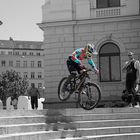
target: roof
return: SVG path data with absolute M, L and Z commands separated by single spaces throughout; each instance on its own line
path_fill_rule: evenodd
M 42 46 L 43 42 L 39 41 L 41 42 L 37 41 L 15 41 L 11 38 L 8 40 L 0 40 L 0 49 L 23 49 L 21 50 L 25 49 L 29 49 L 34 50 L 42 49 Z

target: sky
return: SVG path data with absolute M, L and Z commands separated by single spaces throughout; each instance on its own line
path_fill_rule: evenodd
M 4 22 L 2 23 L 4 24 L 0 25 L 0 40 L 9 40 L 9 37 L 11 37 L 15 40 L 28 41 L 43 41 L 43 32 L 39 27 L 37 24 L 42 22 L 42 6 L 45 2 L 45 0 L 0 0 L 0 21 Z

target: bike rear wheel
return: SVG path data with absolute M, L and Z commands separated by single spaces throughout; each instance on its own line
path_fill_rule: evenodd
M 68 90 L 63 91 L 64 83 L 67 81 L 68 77 L 64 77 L 64 79 L 63 77 L 59 83 L 58 88 L 58 98 L 62 101 L 66 101 L 68 98 L 69 100 L 69 98 L 71 94 L 70 95 L 71 87 L 69 83 L 67 86 L 67 88 Z
M 101 98 L 101 92 L 100 88 L 97 84 L 93 83 L 85 83 L 83 87 L 82 86 L 82 91 L 83 92 L 79 93 L 78 100 L 79 104 L 82 108 L 86 110 L 90 110 L 96 107 L 98 104 Z

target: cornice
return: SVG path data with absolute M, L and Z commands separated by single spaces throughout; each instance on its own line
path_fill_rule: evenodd
M 118 16 L 114 17 L 98 18 L 91 19 L 77 20 L 62 21 L 46 22 L 39 23 L 37 24 L 43 31 L 43 29 L 48 27 L 63 26 L 77 25 L 86 24 L 94 24 L 103 23 L 114 22 L 125 21 L 136 20 L 140 20 L 140 15 L 132 15 L 134 16 L 130 15 L 132 16 Z

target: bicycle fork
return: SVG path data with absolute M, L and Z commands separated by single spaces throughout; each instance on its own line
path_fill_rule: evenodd
M 88 99 L 91 99 L 91 89 L 90 84 L 89 82 L 86 88 L 87 88 L 87 93 Z
M 85 78 L 82 78 L 80 82 L 76 88 L 75 92 L 76 91 L 77 91 L 78 89 L 79 93 L 81 93 L 83 89 L 83 85 L 85 81 Z

